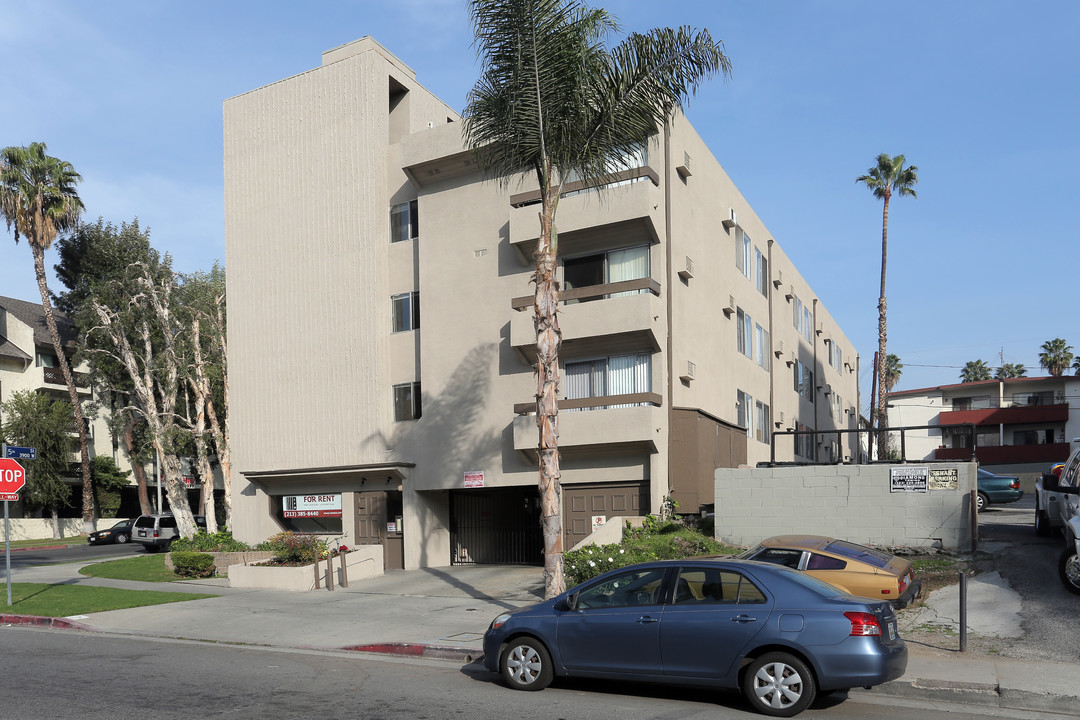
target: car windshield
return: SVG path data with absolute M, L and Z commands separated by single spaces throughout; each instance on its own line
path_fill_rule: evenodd
M 733 557 L 739 559 L 750 559 L 756 554 L 763 550 L 763 546 L 759 545 Z
M 824 597 L 834 597 L 849 594 L 845 591 L 841 590 L 835 586 L 807 574 L 793 570 L 786 570 L 787 573 L 785 577 Z
M 891 562 L 893 556 L 883 552 L 842 540 L 835 540 L 826 546 L 825 550 L 847 558 L 863 562 L 878 568 L 883 568 Z

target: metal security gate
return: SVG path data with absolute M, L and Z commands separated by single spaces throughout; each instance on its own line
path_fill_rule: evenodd
M 525 487 L 461 491 L 450 492 L 451 564 L 516 564 L 543 565 L 543 540 L 540 524 L 540 505 L 537 488 Z

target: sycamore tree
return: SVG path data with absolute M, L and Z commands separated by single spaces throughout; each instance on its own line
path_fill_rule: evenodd
M 24 147 L 7 147 L 0 151 L 0 210 L 9 230 L 13 230 L 16 244 L 22 236 L 30 246 L 44 314 L 58 364 L 67 386 L 79 440 L 82 483 L 82 515 L 84 532 L 93 532 L 94 524 L 90 461 L 83 412 L 70 363 L 58 330 L 51 303 L 44 260 L 45 253 L 56 239 L 75 228 L 84 206 L 75 188 L 82 178 L 70 163 L 48 155 L 45 143 L 37 142 Z
M 54 538 L 60 538 L 59 509 L 70 505 L 71 487 L 65 479 L 71 462 L 73 448 L 72 405 L 65 400 L 55 398 L 49 394 L 28 390 L 14 392 L 8 401 L 0 405 L 4 421 L 0 431 L 6 443 L 37 448 L 36 460 L 23 462 L 26 473 L 26 484 L 20 495 L 22 502 L 29 507 L 42 507 L 50 511 Z
M 545 593 L 549 598 L 563 590 L 560 466 L 558 443 L 558 405 L 560 333 L 558 318 L 559 293 L 555 277 L 559 243 L 554 219 L 564 184 L 573 179 L 598 188 L 662 127 L 703 80 L 717 73 L 729 74 L 731 63 L 707 31 L 664 28 L 630 34 L 612 47 L 605 43 L 618 29 L 614 16 L 576 0 L 471 0 L 470 13 L 483 72 L 470 93 L 464 115 L 464 136 L 484 173 L 506 187 L 528 173 L 534 176 L 540 192 L 538 246 L 535 257 L 534 325 L 537 339 L 537 376 L 536 413 L 538 429 L 539 479 L 545 562 Z

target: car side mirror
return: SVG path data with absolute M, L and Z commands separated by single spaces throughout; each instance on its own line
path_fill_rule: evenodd
M 569 611 L 574 611 L 577 607 L 578 597 L 578 593 L 577 592 L 564 596 L 558 603 L 558 609 Z
M 1060 479 L 1055 473 L 1044 473 L 1042 477 L 1042 486 L 1045 491 L 1054 492 L 1060 491 Z

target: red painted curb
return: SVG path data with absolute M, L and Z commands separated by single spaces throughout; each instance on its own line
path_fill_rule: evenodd
M 26 615 L 4 614 L 0 614 L 0 624 L 25 625 L 44 627 L 50 627 L 60 629 L 72 629 L 88 631 L 94 631 L 93 627 L 77 622 L 60 618 Z
M 482 658 L 482 652 L 472 648 L 449 646 L 442 646 L 411 643 L 372 643 L 374 644 L 346 646 L 339 649 L 349 651 L 377 653 L 401 656 L 421 657 L 445 659 L 463 660 L 468 663 Z

